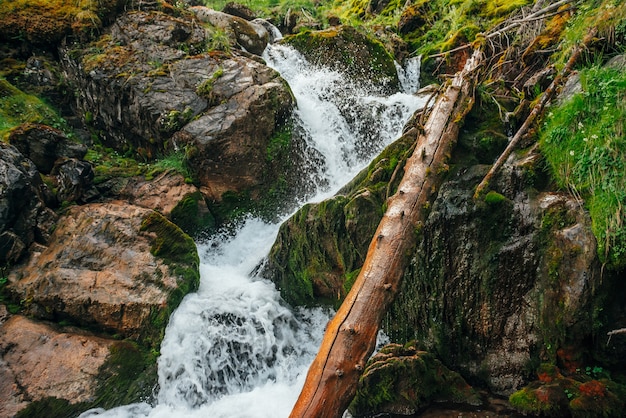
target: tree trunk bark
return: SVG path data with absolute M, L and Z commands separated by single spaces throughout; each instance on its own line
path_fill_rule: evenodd
M 322 418 L 341 417 L 354 396 L 359 378 L 375 346 L 376 338 L 382 318 L 394 298 L 417 236 L 428 211 L 432 195 L 440 185 L 447 168 L 446 162 L 457 139 L 460 122 L 473 104 L 474 75 L 482 60 L 482 53 L 477 49 L 466 63 L 462 71 L 456 74 L 434 105 L 427 121 L 417 139 L 415 150 L 405 166 L 405 172 L 397 191 L 388 201 L 388 208 L 369 247 L 365 262 L 355 283 L 334 318 L 329 322 L 319 351 L 309 370 L 303 389 L 291 413 L 290 418 Z

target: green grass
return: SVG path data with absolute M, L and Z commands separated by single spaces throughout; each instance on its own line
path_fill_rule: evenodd
M 560 106 L 550 109 L 541 133 L 541 148 L 548 161 L 555 179 L 560 187 L 567 189 L 584 198 L 592 220 L 592 228 L 598 242 L 598 253 L 601 261 L 611 268 L 620 268 L 626 266 L 626 214 L 625 209 L 626 199 L 626 72 L 592 67 L 581 72 L 582 91 Z
M 4 78 L 0 78 L 0 139 L 6 138 L 10 130 L 24 123 L 42 123 L 64 131 L 66 134 L 71 135 L 70 129 L 64 119 L 58 115 L 56 111 L 36 96 L 27 94 L 23 92 L 11 84 Z

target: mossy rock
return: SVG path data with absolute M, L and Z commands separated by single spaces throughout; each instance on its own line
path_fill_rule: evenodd
M 538 371 L 538 379 L 522 389 L 510 395 L 509 402 L 515 409 L 525 414 L 535 414 L 550 417 L 570 416 L 576 418 L 600 418 L 623 417 L 626 413 L 626 387 L 605 377 L 594 377 L 591 372 L 583 372 L 567 376 L 562 375 L 555 366 L 547 365 L 542 365 Z M 556 373 L 541 373 L 546 367 L 552 370 L 556 370 Z
M 36 44 L 54 44 L 60 42 L 66 35 L 72 35 L 79 39 L 84 40 L 98 33 L 102 28 L 104 23 L 109 23 L 127 1 L 123 0 L 75 1 L 70 2 L 59 0 L 37 0 L 33 1 L 19 0 L 6 0 L 0 3 L 0 34 L 3 38 L 30 42 Z
M 156 233 L 150 252 L 155 256 L 161 258 L 169 267 L 171 272 L 178 277 L 177 288 L 170 293 L 166 307 L 159 309 L 154 309 L 151 314 L 152 329 L 148 336 L 144 338 L 142 342 L 156 349 L 159 347 L 170 316 L 180 303 L 185 295 L 198 289 L 200 279 L 199 268 L 199 259 L 195 244 L 192 238 L 176 225 L 157 212 L 151 212 L 142 222 L 141 230 Z
M 0 139 L 6 137 L 12 129 L 26 123 L 43 123 L 51 126 L 60 128 L 66 132 L 70 131 L 64 120 L 58 115 L 56 111 L 36 96 L 24 92 L 13 85 L 5 79 L 0 78 Z
M 304 55 L 308 60 L 316 65 L 325 66 L 344 73 L 363 82 L 367 85 L 372 84 L 376 86 L 383 85 L 388 91 L 394 91 L 398 89 L 399 83 L 393 57 L 378 40 L 368 37 L 351 26 L 342 26 L 320 31 L 304 31 L 296 35 L 285 37 L 282 42 L 292 46 Z
M 177 205 L 175 206 L 170 215 L 171 221 L 177 225 L 186 233 L 192 236 L 200 233 L 205 230 L 215 227 L 215 219 L 204 203 L 204 196 L 199 192 L 194 192 L 183 197 Z
M 326 304 L 338 306 L 350 289 L 366 256 L 368 246 L 383 215 L 386 198 L 394 192 L 401 177 L 402 167 L 411 150 L 414 139 L 411 135 L 405 135 L 389 146 L 366 168 L 332 198 L 316 204 L 307 204 L 281 226 L 264 272 L 280 289 L 282 297 L 289 303 L 296 306 Z
M 132 341 L 126 340 L 113 343 L 110 349 L 110 354 L 106 362 L 100 368 L 98 377 L 99 383 L 92 401 L 86 402 L 73 403 L 69 400 L 55 397 L 46 397 L 30 403 L 16 415 L 16 418 L 41 417 L 54 418 L 63 418 L 77 416 L 82 412 L 94 408 L 103 408 L 108 409 L 118 406 L 148 400 L 153 396 L 153 390 L 157 383 L 156 351 L 149 350 Z
M 354 416 L 379 416 L 379 414 L 399 414 L 403 415 L 414 414 L 418 412 L 434 402 L 441 402 L 464 403 L 472 405 L 480 405 L 481 401 L 477 394 L 458 373 L 450 370 L 431 354 L 427 352 L 417 350 L 414 343 L 410 343 L 404 346 L 397 344 L 391 344 L 382 348 L 368 363 L 358 385 L 357 393 L 349 409 Z

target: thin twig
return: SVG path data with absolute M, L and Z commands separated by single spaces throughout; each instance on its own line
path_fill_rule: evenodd
M 519 142 L 523 138 L 543 109 L 550 100 L 555 91 L 568 76 L 583 50 L 595 36 L 598 29 L 594 27 L 590 29 L 580 45 L 574 51 L 563 69 L 555 78 L 551 84 L 545 91 L 523 124 L 518 130 L 505 149 L 477 187 L 473 197 L 476 199 L 481 196 L 482 192 L 488 185 L 494 175 L 506 161 Z

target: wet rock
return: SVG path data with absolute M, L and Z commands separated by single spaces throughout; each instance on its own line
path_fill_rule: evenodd
M 32 162 L 24 157 L 16 148 L 0 140 L 0 232 L 7 239 L 2 241 L 0 252 L 5 257 L 0 260 L 0 264 L 15 263 L 24 255 L 27 248 L 35 242 L 45 244 L 57 217 L 55 213 L 46 207 L 45 197 L 49 192 L 46 185 L 42 181 L 39 173 Z
M 25 252 L 27 248 L 24 242 L 14 232 L 10 231 L 3 231 L 0 235 L 0 260 L 4 261 L 3 265 L 4 264 L 13 264 L 17 262 Z
M 26 263 L 13 269 L 8 278 L 7 290 L 14 300 L 26 301 L 23 307 L 28 314 L 43 319 L 66 319 L 74 323 L 142 341 L 147 345 L 158 346 L 170 314 L 180 302 L 185 294 L 197 288 L 199 279 L 197 254 L 193 241 L 178 228 L 154 211 L 119 202 L 71 207 L 60 220 L 50 239 L 49 245 L 31 256 Z
M 525 155 L 514 155 L 502 170 L 492 192 L 482 202 L 473 200 L 473 188 L 484 176 L 488 166 L 459 167 L 440 189 L 424 225 L 416 231 L 420 237 L 402 282 L 400 291 L 385 320 L 385 332 L 395 341 L 417 340 L 447 366 L 483 383 L 496 393 L 507 396 L 528 381 L 528 364 L 541 358 L 557 361 L 557 349 L 567 347 L 570 351 L 585 352 L 594 328 L 594 302 L 608 281 L 602 282 L 590 221 L 579 201 L 565 194 L 547 192 L 539 193 L 529 188 L 541 175 L 541 156 L 532 151 Z M 382 213 L 381 207 L 387 193 L 393 193 L 393 187 L 379 187 L 393 176 L 384 170 L 383 158 L 367 169 L 367 176 L 376 187 L 371 189 L 358 178 L 344 188 L 337 197 L 319 204 L 306 206 L 282 226 L 267 263 L 267 276 L 276 282 L 286 300 L 293 304 L 327 302 L 334 289 L 336 301 L 347 292 L 364 259 L 363 249 L 369 243 Z M 399 154 L 392 158 L 403 161 Z
M 148 181 L 143 177 L 134 177 L 127 180 L 122 188 L 116 196 L 121 199 L 127 200 L 131 204 L 155 210 L 164 215 L 187 233 L 193 236 L 215 225 L 215 220 L 208 207 L 204 197 L 196 186 L 187 183 L 182 175 L 171 171 L 164 171 L 153 179 Z
M 0 416 L 13 416 L 31 402 L 50 397 L 68 400 L 72 403 L 88 402 L 95 396 L 100 370 L 110 355 L 110 350 L 115 341 L 88 335 L 61 332 L 48 325 L 37 322 L 17 314 L 0 326 L 0 387 Z
M 414 253 L 414 258 L 405 276 L 399 297 L 392 308 L 390 323 L 398 323 L 410 331 L 401 331 L 400 326 L 390 333 L 400 338 L 417 338 L 440 357 L 445 364 L 468 375 L 478 376 L 496 393 L 507 395 L 523 385 L 527 377 L 526 366 L 538 356 L 554 357 L 557 348 L 571 343 L 583 350 L 583 339 L 591 333 L 592 290 L 600 284 L 600 271 L 597 263 L 595 240 L 590 229 L 590 222 L 581 205 L 571 196 L 549 193 L 530 196 L 523 190 L 536 166 L 528 163 L 539 159 L 525 158 L 511 161 L 502 174 L 495 192 L 483 202 L 473 202 L 471 185 L 477 184 L 485 172 L 480 166 L 462 171 L 442 187 L 421 233 L 422 237 Z
M 369 360 L 358 385 L 356 396 L 348 409 L 356 417 L 372 417 L 387 414 L 412 416 L 434 402 L 446 402 L 476 406 L 482 403 L 478 395 L 459 374 L 448 369 L 430 353 L 418 350 L 414 344 L 401 345 L 397 344 L 390 344 L 384 347 Z
M 404 136 L 391 145 L 350 183 L 340 190 L 336 196 L 319 203 L 307 204 L 282 225 L 264 268 L 263 275 L 276 283 L 284 299 L 292 305 L 325 304 L 337 304 L 345 297 L 363 264 L 368 247 L 382 215 L 382 208 L 387 195 L 387 188 L 380 185 L 392 180 L 391 191 L 397 184 L 399 177 L 394 178 L 393 174 L 396 167 L 392 162 L 400 160 L 415 138 L 410 134 Z
M 202 6 L 190 8 L 195 13 L 199 20 L 210 24 L 227 32 L 227 34 L 235 39 L 237 44 L 250 53 L 261 56 L 269 40 L 269 34 L 265 27 L 253 21 L 248 21 L 244 18 L 221 12 Z
M 35 163 L 38 170 L 44 174 L 49 174 L 54 166 L 55 161 L 60 158 L 74 158 L 81 159 L 87 154 L 87 146 L 74 142 L 68 139 L 63 132 L 45 125 L 35 124 L 25 124 L 11 131 L 9 138 L 9 143 L 16 147 L 21 153 Z

